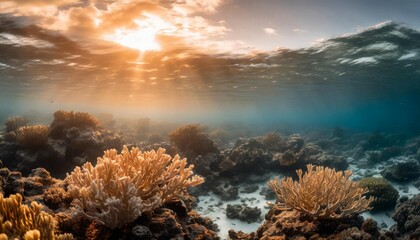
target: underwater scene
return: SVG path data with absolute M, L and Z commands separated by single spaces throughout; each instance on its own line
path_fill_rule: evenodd
M 330 240 L 367 240 L 420 239 L 420 14 L 420 2 L 407 0 L 398 1 L 250 0 L 43 0 L 35 1 L 5 0 L 0 2 L 0 240 L 183 240 L 287 240 L 321 239 Z

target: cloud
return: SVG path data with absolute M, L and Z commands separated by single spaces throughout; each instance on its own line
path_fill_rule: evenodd
M 269 35 L 278 35 L 275 29 L 267 27 L 263 29 L 264 32 Z
M 0 2 L 0 6 L 46 6 L 50 5 L 57 6 L 63 6 L 71 4 L 78 4 L 83 2 L 80 0 L 38 0 L 34 1 L 22 0 L 3 0 L 1 4 Z
M 55 46 L 52 43 L 42 40 L 34 38 L 29 37 L 17 36 L 12 34 L 6 33 L 0 33 L 0 44 L 4 44 L 20 46 L 34 46 L 38 48 L 51 48 Z
M 226 1 L 222 0 L 199 0 L 201 1 L 193 0 L 181 0 L 177 1 L 176 6 L 182 8 L 187 11 L 198 12 L 208 12 L 212 13 L 217 11 L 215 10 Z
M 307 31 L 307 30 L 296 28 L 292 30 L 294 31 L 292 32 L 301 33 L 306 33 Z
M 156 33 L 156 37 L 164 48 L 174 46 L 198 47 L 203 46 L 221 46 L 216 42 L 222 40 L 230 30 L 225 26 L 225 22 L 209 20 L 206 16 L 216 12 L 218 7 L 225 3 L 225 0 L 142 0 L 118 0 L 114 1 L 102 0 L 42 0 L 36 1 L 14 0 L 0 2 L 0 14 L 7 14 L 15 18 L 19 17 L 29 22 L 46 29 L 56 31 L 78 42 L 91 42 L 95 40 L 103 40 L 111 34 L 123 31 L 133 31 L 141 29 L 153 29 Z

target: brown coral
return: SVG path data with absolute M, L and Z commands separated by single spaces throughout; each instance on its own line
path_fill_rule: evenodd
M 29 121 L 26 118 L 18 116 L 14 116 L 16 117 L 12 117 L 8 118 L 4 125 L 5 125 L 5 130 L 6 132 L 10 132 L 18 130 L 19 128 L 24 126 L 28 124 Z
M 90 114 L 86 112 L 78 112 L 58 110 L 54 114 L 54 120 L 52 124 L 51 123 L 52 127 L 55 123 L 60 122 L 65 123 L 66 127 L 68 128 L 75 127 L 81 129 L 89 127 L 94 128 L 95 128 L 100 124 L 99 120 Z
M 204 131 L 204 127 L 200 125 L 196 124 L 189 124 L 191 125 L 186 125 L 178 128 L 169 134 L 169 138 L 176 146 L 180 151 L 186 153 L 187 151 L 191 151 L 198 155 L 205 155 L 209 153 L 215 153 L 219 151 L 214 143 Z
M 373 196 L 368 199 L 362 195 L 367 193 L 366 189 L 359 187 L 358 183 L 350 180 L 351 171 L 337 171 L 326 167 L 307 165 L 307 172 L 303 175 L 302 169 L 296 171 L 299 178 L 299 182 L 295 182 L 290 176 L 280 181 L 277 179 L 271 180 L 268 184 L 273 191 L 277 193 L 279 200 L 285 207 L 294 209 L 311 217 L 321 219 L 336 219 L 359 213 L 371 209 L 370 205 L 374 200 Z
M 33 125 L 31 126 L 26 126 L 19 128 L 18 132 L 17 133 L 17 140 L 20 145 L 27 149 L 34 150 L 38 150 L 43 148 L 47 145 L 49 132 L 49 127 L 44 125 Z
M 70 204 L 72 200 L 68 193 L 62 187 L 58 187 L 57 186 L 49 188 L 43 193 L 43 200 L 46 205 L 50 208 L 53 209 L 57 209 L 61 206 L 65 206 L 70 205 Z

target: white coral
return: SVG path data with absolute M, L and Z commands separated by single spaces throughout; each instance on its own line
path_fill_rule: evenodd
M 120 155 L 115 149 L 107 150 L 102 158 L 98 158 L 97 164 L 95 167 L 89 162 L 80 167 L 76 167 L 72 173 L 66 177 L 69 184 L 68 190 L 71 196 L 74 198 L 73 203 L 76 213 L 113 229 L 121 227 L 125 224 L 132 222 L 142 214 L 142 212 L 152 210 L 160 206 L 165 202 L 175 197 L 185 197 L 185 192 L 187 187 L 199 185 L 204 181 L 201 177 L 194 175 L 192 171 L 193 165 L 187 166 L 186 158 L 182 159 L 177 155 L 173 158 L 165 153 L 165 149 L 161 148 L 156 151 L 141 152 L 138 147 L 129 150 L 125 145 Z

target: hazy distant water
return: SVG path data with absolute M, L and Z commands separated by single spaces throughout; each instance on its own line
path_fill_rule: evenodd
M 49 42 L 55 47 L 43 47 L 24 46 L 0 41 L 0 118 L 34 109 L 39 111 L 52 112 L 58 109 L 113 113 L 118 116 L 147 117 L 170 120 L 183 120 L 191 122 L 244 122 L 275 126 L 280 124 L 310 127 L 330 127 L 339 126 L 362 130 L 402 130 L 411 132 L 420 130 L 420 49 L 420 32 L 394 24 L 388 25 L 349 36 L 332 39 L 311 48 L 295 50 L 282 50 L 245 56 L 219 56 L 188 54 L 178 51 L 149 53 L 140 56 L 135 52 L 129 50 L 103 54 L 94 54 L 72 42 L 37 34 L 36 29 L 31 32 L 33 36 Z

